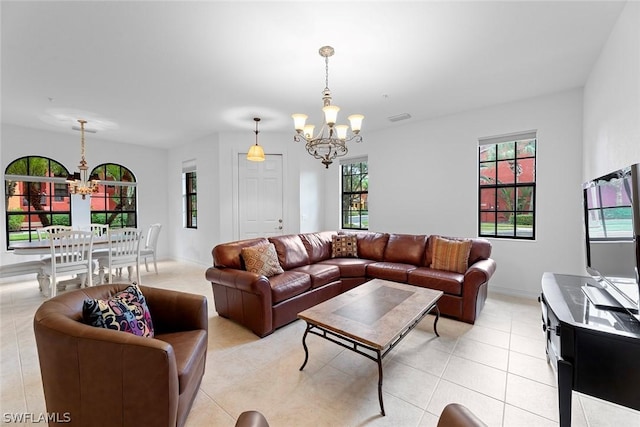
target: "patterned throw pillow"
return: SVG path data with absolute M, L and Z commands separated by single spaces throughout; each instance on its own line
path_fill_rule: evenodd
M 154 329 L 150 313 L 145 298 L 137 284 L 135 283 L 106 300 L 96 299 L 85 299 L 83 306 L 83 316 L 85 323 L 98 327 L 106 328 L 131 333 L 138 336 L 149 337 L 154 337 Z
M 357 237 L 354 235 L 332 235 L 332 258 L 345 257 L 357 257 Z
M 449 271 L 464 274 L 468 267 L 468 260 L 471 248 L 472 241 L 468 239 L 462 240 L 451 240 L 435 236 L 433 244 L 431 268 L 436 269 Z
M 275 247 L 273 243 L 270 243 L 265 245 L 260 245 L 243 248 L 241 250 L 241 255 L 244 261 L 246 270 L 254 273 L 268 277 L 278 274 L 284 273 L 284 271 L 280 265 Z

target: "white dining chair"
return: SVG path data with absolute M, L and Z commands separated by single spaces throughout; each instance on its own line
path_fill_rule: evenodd
M 120 271 L 123 267 L 127 267 L 128 273 L 128 280 L 131 281 L 132 273 L 132 269 L 135 265 L 137 284 L 141 283 L 139 266 L 140 262 L 140 253 L 141 231 L 135 228 L 121 228 L 117 229 L 110 229 L 109 234 L 109 248 L 106 254 L 101 254 L 97 257 L 99 268 L 99 279 L 100 283 L 105 283 L 105 267 L 109 284 L 113 281 L 111 273 L 114 268 Z
M 94 235 L 98 237 L 103 236 L 107 236 L 109 232 L 109 224 L 104 224 L 92 223 L 87 226 L 83 227 L 81 227 L 81 229 L 85 229 L 92 232 Z
M 51 255 L 50 262 L 45 264 L 43 268 L 43 273 L 49 277 L 50 297 L 56 296 L 58 279 L 59 275 L 69 275 L 78 274 L 81 280 L 81 285 L 92 286 L 93 266 L 92 255 L 93 235 L 90 231 L 72 230 L 64 230 L 56 233 L 50 232 L 48 238 L 50 243 Z
M 38 239 L 40 241 L 45 240 L 49 238 L 50 234 L 54 233 L 58 233 L 58 232 L 71 230 L 72 228 L 71 226 L 57 225 L 52 225 L 43 227 L 37 229 Z
M 147 257 L 152 257 L 153 259 L 155 273 L 158 274 L 156 252 L 157 254 L 157 244 L 160 231 L 161 231 L 162 225 L 158 223 L 151 225 L 148 232 L 146 239 L 145 247 L 141 249 L 140 253 L 140 257 L 144 259 L 145 267 L 146 271 L 149 272 L 149 268 L 147 262 Z

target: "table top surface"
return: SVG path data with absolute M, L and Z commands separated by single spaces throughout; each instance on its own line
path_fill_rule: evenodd
M 444 292 L 425 288 L 378 279 L 374 279 L 353 289 L 299 313 L 298 317 L 309 323 L 337 333 L 381 350 L 389 346 L 395 338 L 435 305 Z
M 22 241 L 14 242 L 10 244 L 9 249 L 14 251 L 15 255 L 22 255 L 43 254 L 50 253 L 50 243 L 49 239 L 42 239 L 44 240 Z M 93 246 L 103 247 L 108 245 L 109 241 L 106 236 L 95 236 L 93 242 Z

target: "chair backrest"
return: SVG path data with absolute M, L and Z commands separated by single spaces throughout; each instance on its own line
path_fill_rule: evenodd
M 160 223 L 157 223 L 150 226 L 146 240 L 145 249 L 152 249 L 155 253 L 158 239 L 162 226 Z
M 41 241 L 49 238 L 52 233 L 58 233 L 58 232 L 71 230 L 72 228 L 71 226 L 57 225 L 52 225 L 50 226 L 42 227 L 37 229 L 38 239 Z
M 91 256 L 93 244 L 93 235 L 90 231 L 74 230 L 65 230 L 55 233 L 50 233 L 49 236 L 52 260 L 51 260 L 53 268 L 56 269 L 65 266 L 67 267 L 87 265 L 91 260 Z
M 81 228 L 92 232 L 95 236 L 104 236 L 106 237 L 109 233 L 109 225 L 107 224 L 103 224 L 93 223 L 88 226 Z
M 109 256 L 112 260 L 130 260 L 134 261 L 138 259 L 140 251 L 141 231 L 136 228 L 120 228 L 116 229 L 110 229 L 109 232 L 110 247 Z

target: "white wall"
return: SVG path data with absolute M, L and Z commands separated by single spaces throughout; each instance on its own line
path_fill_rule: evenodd
M 250 131 L 214 134 L 169 151 L 169 170 L 170 180 L 168 192 L 177 196 L 171 196 L 169 200 L 170 224 L 174 242 L 173 253 L 174 258 L 193 262 L 206 266 L 212 265 L 211 251 L 215 245 L 238 239 L 237 208 L 238 166 L 238 155 L 244 155 L 255 140 Z M 283 156 L 283 193 L 284 197 L 283 232 L 287 234 L 300 232 L 300 153 L 291 149 L 293 135 L 262 131 L 259 135 L 259 142 L 263 147 L 266 154 L 279 154 Z M 181 173 L 182 161 L 196 159 L 198 178 L 198 228 L 190 230 L 184 228 L 182 222 L 182 204 Z
M 583 181 L 594 178 L 628 165 L 640 162 L 640 2 L 629 1 L 623 10 L 590 74 L 584 89 L 584 144 Z
M 150 224 L 158 222 L 164 224 L 168 223 L 167 207 L 167 151 L 129 144 L 123 144 L 100 139 L 99 133 L 95 134 L 86 134 L 86 159 L 90 168 L 100 163 L 118 163 L 128 168 L 136 175 L 138 199 L 138 226 L 146 232 Z M 2 137 L 0 145 L 3 173 L 10 162 L 20 157 L 31 155 L 39 155 L 51 158 L 61 163 L 71 172 L 76 171 L 80 158 L 80 133 L 76 131 L 60 132 L 49 132 L 10 125 L 2 124 Z M 6 224 L 3 219 L 0 237 L 0 261 L 5 264 L 27 260 L 26 256 L 17 256 L 6 250 Z M 169 240 L 161 233 L 158 245 L 159 259 L 171 256 Z M 5 210 L 3 196 L 2 201 L 2 210 Z
M 220 211 L 219 234 L 220 240 L 215 244 L 238 239 L 237 209 L 238 159 L 239 154 L 246 155 L 249 148 L 256 141 L 250 132 L 226 132 L 219 135 L 219 147 L 217 163 L 219 183 L 219 198 L 218 202 Z M 300 173 L 299 160 L 299 153 L 292 149 L 293 142 L 291 134 L 260 131 L 259 142 L 266 154 L 279 154 L 283 156 L 283 196 L 284 200 L 283 219 L 283 234 L 297 233 L 300 228 L 300 186 L 299 177 Z
M 492 257 L 496 259 L 498 267 L 489 289 L 505 293 L 532 296 L 539 294 L 541 276 L 546 271 L 580 274 L 584 272 L 583 265 L 581 195 L 582 121 L 582 90 L 576 90 L 482 109 L 406 125 L 375 133 L 367 133 L 361 146 L 352 145 L 354 156 L 365 152 L 369 159 L 369 209 L 371 230 L 401 233 L 440 234 L 455 236 L 477 236 L 478 165 L 478 138 L 532 130 L 538 130 L 537 177 L 537 239 L 533 241 L 518 241 L 492 238 L 493 248 Z M 339 197 L 338 170 L 327 185 L 327 211 L 329 229 L 339 228 Z
M 218 134 L 213 134 L 194 142 L 170 149 L 168 153 L 168 205 L 166 209 L 169 217 L 168 226 L 163 229 L 172 243 L 171 251 L 174 259 L 197 263 L 207 267 L 211 265 L 211 251 L 215 242 L 219 241 L 220 230 L 218 225 L 220 216 L 218 200 L 219 196 L 219 180 L 217 164 L 218 152 Z M 198 221 L 196 229 L 189 229 L 184 227 L 183 218 L 183 192 L 182 169 L 183 162 L 194 160 L 196 164 L 198 200 Z

